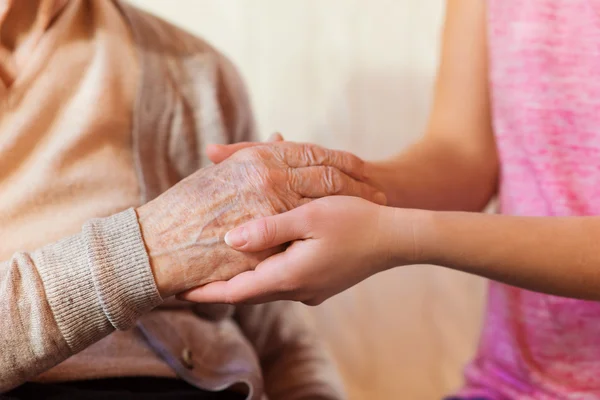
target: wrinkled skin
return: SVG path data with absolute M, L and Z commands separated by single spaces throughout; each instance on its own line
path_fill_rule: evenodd
M 159 291 L 165 297 L 215 281 L 227 280 L 244 271 L 252 270 L 259 262 L 280 249 L 254 253 L 241 253 L 232 249 L 223 242 L 224 235 L 233 228 L 252 219 L 279 214 L 307 203 L 313 199 L 331 195 L 358 196 L 381 204 L 385 203 L 385 196 L 376 189 L 362 182 L 364 164 L 362 160 L 348 153 L 328 150 L 313 145 L 282 142 L 264 146 L 257 146 L 240 150 L 223 162 L 198 171 L 182 181 L 156 199 L 137 209 L 143 237 L 147 247 Z

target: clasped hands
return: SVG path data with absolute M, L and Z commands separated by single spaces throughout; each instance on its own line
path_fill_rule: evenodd
M 373 260 L 360 260 L 365 255 L 383 248 L 385 241 L 373 234 L 385 223 L 385 195 L 370 177 L 367 163 L 350 153 L 325 149 L 315 145 L 279 141 L 265 144 L 243 143 L 208 148 L 209 157 L 215 164 L 194 173 L 157 198 L 137 209 L 138 218 L 159 292 L 165 298 L 174 295 L 189 301 L 220 303 L 250 303 L 286 299 L 302 301 L 308 304 L 317 304 L 377 271 L 345 265 L 349 259 L 354 264 L 373 265 Z M 370 236 L 365 240 L 364 231 Z

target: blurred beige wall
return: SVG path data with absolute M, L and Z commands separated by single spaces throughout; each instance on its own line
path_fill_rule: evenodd
M 349 150 L 369 159 L 385 157 L 398 151 L 421 134 L 428 114 L 432 86 L 438 59 L 439 34 L 443 13 L 443 0 L 136 0 L 137 4 L 206 38 L 236 62 L 248 84 L 263 137 L 280 130 L 290 140 L 315 142 L 330 147 Z M 345 379 L 351 399 L 435 399 L 457 387 L 461 380 L 461 368 L 472 354 L 477 342 L 484 290 L 482 280 L 434 267 L 409 267 L 395 270 L 376 277 L 310 311 L 333 352 Z

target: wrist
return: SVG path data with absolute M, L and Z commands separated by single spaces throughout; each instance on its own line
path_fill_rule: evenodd
M 160 197 L 136 209 L 138 221 L 158 290 L 162 297 L 166 298 L 192 288 L 202 286 L 214 281 L 226 280 L 238 273 L 257 266 L 261 254 L 248 254 L 237 252 L 225 244 L 223 239 L 226 233 L 233 226 L 240 225 L 248 220 L 248 216 L 224 216 L 223 210 L 231 206 L 226 202 L 216 200 L 209 204 L 197 205 L 191 213 L 186 202 L 181 200 L 180 193 L 165 200 Z M 169 196 L 167 192 L 161 196 Z
M 163 298 L 167 298 L 179 292 L 177 283 L 172 275 L 172 271 L 168 268 L 169 262 L 165 253 L 161 248 L 159 237 L 159 231 L 152 208 L 154 207 L 151 202 L 137 208 L 136 212 L 140 229 L 149 259 L 152 271 L 158 291 Z
M 435 216 L 435 212 L 423 210 L 384 207 L 384 227 L 382 231 L 384 238 L 382 239 L 388 255 L 389 260 L 387 264 L 389 268 L 399 266 L 421 264 L 427 264 L 431 262 L 433 256 L 431 252 L 431 241 Z

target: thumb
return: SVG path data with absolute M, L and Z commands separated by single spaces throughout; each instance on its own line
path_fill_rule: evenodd
M 307 204 L 288 212 L 274 216 L 254 220 L 230 231 L 226 234 L 224 240 L 228 245 L 237 250 L 248 252 L 256 252 L 266 250 L 293 241 L 306 238 L 308 230 L 304 208 L 311 204 Z
M 222 162 L 238 151 L 242 150 L 246 148 L 254 147 L 259 145 L 263 145 L 263 143 L 257 142 L 239 142 L 239 143 L 223 145 L 217 144 L 212 144 L 207 146 L 206 150 L 207 156 L 212 163 L 217 164 Z
M 243 149 L 260 145 L 265 144 L 260 142 L 241 142 L 237 143 L 224 145 L 216 144 L 208 145 L 206 150 L 209 160 L 215 164 L 221 163 L 235 153 Z M 283 136 L 278 132 L 270 135 L 268 142 L 279 142 L 284 141 Z
M 268 142 L 281 142 L 285 140 L 280 132 L 275 132 L 277 133 L 274 133 L 269 137 Z

